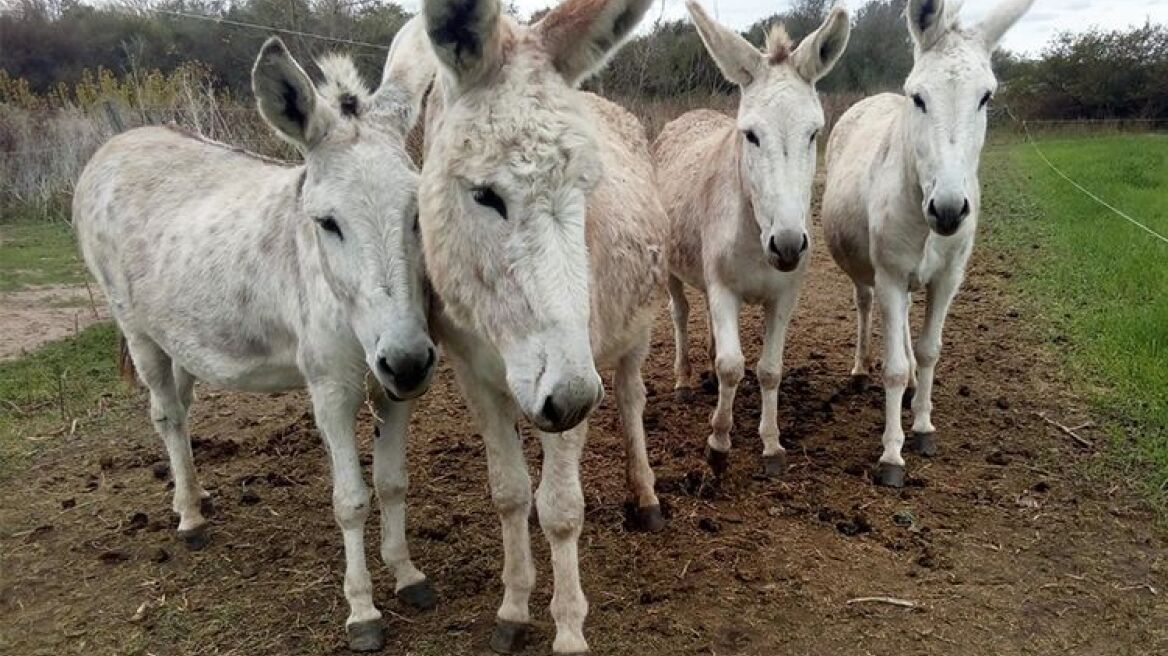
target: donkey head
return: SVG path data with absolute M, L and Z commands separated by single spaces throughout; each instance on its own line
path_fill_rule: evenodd
M 824 24 L 794 49 L 782 25 L 772 27 L 765 52 L 761 52 L 737 33 L 713 21 L 695 0 L 688 0 L 687 6 L 703 42 L 725 77 L 742 89 L 738 114 L 740 174 L 760 230 L 761 246 L 771 264 L 782 271 L 794 271 L 809 248 L 808 219 L 817 155 L 817 140 L 826 120 L 814 84 L 831 70 L 847 46 L 850 28 L 847 12 L 839 6 L 831 11 Z
M 589 332 L 590 294 L 585 225 L 589 194 L 603 173 L 596 137 L 574 85 L 599 67 L 634 27 L 652 0 L 567 0 L 534 25 L 524 27 L 501 15 L 498 0 L 425 0 L 423 10 L 426 28 L 441 68 L 442 115 L 428 126 L 426 157 L 420 192 L 423 241 L 433 283 L 452 319 L 490 342 L 505 365 L 507 384 L 522 411 L 543 431 L 564 431 L 580 423 L 600 400 L 603 388 L 593 363 Z
M 905 84 L 906 110 L 910 116 L 905 131 L 914 155 L 923 198 L 922 210 L 932 230 L 943 237 L 955 234 L 975 210 L 978 201 L 977 172 L 987 125 L 987 108 L 997 88 L 997 82 L 991 67 L 991 54 L 1004 33 L 1026 12 L 1034 0 L 1002 0 L 979 25 L 971 28 L 958 27 L 956 15 L 960 5 L 952 0 L 910 0 L 906 9 L 908 25 L 915 45 L 915 64 Z
M 405 74 L 388 69 L 379 91 L 369 94 L 349 59 L 334 57 L 320 61 L 325 80 L 318 90 L 278 38 L 265 42 L 251 75 L 260 113 L 279 136 L 301 149 L 305 164 L 298 200 L 300 216 L 311 245 L 301 266 L 320 271 L 331 293 L 339 301 L 376 377 L 391 395 L 399 399 L 416 397 L 426 389 L 438 356 L 427 331 L 425 278 L 417 222 L 416 191 L 419 177 L 404 149 L 404 136 L 413 124 L 424 88 Z

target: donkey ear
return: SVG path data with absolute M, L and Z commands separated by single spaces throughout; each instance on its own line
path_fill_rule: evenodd
M 428 39 L 422 16 L 415 16 L 400 29 L 392 42 L 384 70 L 380 87 L 374 94 L 374 108 L 377 113 L 385 115 L 394 128 L 405 134 L 412 130 L 419 116 L 423 100 L 432 83 L 437 70 L 437 61 Z
M 1003 0 L 985 17 L 979 27 L 983 41 L 989 50 L 995 49 L 1003 36 L 1029 9 L 1033 4 L 1034 0 Z
M 570 85 L 575 85 L 602 67 L 634 29 L 651 4 L 653 0 L 568 0 L 551 11 L 534 26 L 556 69 Z
M 500 11 L 499 0 L 424 0 L 422 9 L 426 30 L 438 61 L 451 72 L 460 87 L 466 88 L 479 81 L 500 58 Z
M 713 20 L 696 0 L 687 0 L 686 6 L 695 24 L 698 34 L 723 75 L 731 82 L 743 87 L 748 86 L 758 77 L 765 65 L 762 53 L 743 37 Z
M 280 137 L 303 149 L 311 148 L 327 133 L 329 112 L 318 111 L 317 92 L 308 76 L 291 55 L 279 38 L 273 37 L 265 41 L 252 71 L 252 85 L 260 113 Z
M 850 23 L 847 11 L 841 6 L 836 6 L 830 13 L 821 27 L 802 41 L 792 56 L 795 69 L 804 79 L 813 84 L 831 71 L 843 53 L 848 43 L 850 32 Z
M 947 17 L 946 0 L 910 0 L 906 8 L 906 16 L 910 32 L 914 41 L 920 50 L 924 51 L 933 47 L 949 29 L 951 24 Z

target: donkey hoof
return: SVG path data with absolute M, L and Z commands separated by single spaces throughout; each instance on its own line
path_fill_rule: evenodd
M 915 388 L 911 387 L 907 387 L 904 392 L 902 399 L 902 409 L 909 410 L 912 406 L 912 402 L 915 395 Z
M 763 456 L 763 474 L 765 478 L 772 479 L 780 478 L 786 473 L 787 467 L 786 455 L 783 451 L 773 455 L 767 456 Z
M 397 591 L 396 595 L 400 601 L 406 605 L 418 610 L 431 610 L 437 606 L 437 596 L 428 578 L 421 581 L 404 587 Z
M 896 488 L 903 488 L 905 483 L 905 469 L 903 466 L 880 462 L 877 466 L 873 474 L 874 481 L 880 486 Z
M 913 435 L 914 440 L 913 445 L 915 452 L 924 457 L 932 457 L 938 454 L 938 449 L 935 439 L 935 433 L 926 433 L 914 432 Z
M 721 477 L 727 470 L 729 466 L 729 451 L 721 451 L 713 448 L 707 445 L 705 455 L 707 462 L 715 476 Z
M 701 387 L 704 393 L 711 395 L 719 393 L 719 382 L 715 374 L 710 373 L 701 379 Z
M 499 654 L 518 654 L 525 648 L 529 628 L 529 624 L 498 619 L 490 639 L 490 649 Z
M 857 393 L 865 392 L 868 390 L 870 383 L 870 377 L 866 374 L 855 374 L 850 377 L 849 386 L 850 391 Z
M 177 532 L 178 537 L 184 544 L 187 549 L 193 551 L 198 551 L 204 549 L 208 544 L 210 539 L 209 530 L 209 523 L 205 523 L 191 529 L 179 530 Z
M 369 652 L 381 650 L 384 646 L 384 630 L 380 619 L 374 619 L 351 624 L 346 627 L 350 650 L 357 652 Z
M 647 507 L 638 507 L 636 510 L 636 528 L 640 531 L 648 533 L 658 533 L 665 529 L 666 524 L 660 504 L 655 504 Z
M 675 388 L 674 393 L 676 401 L 683 404 L 688 404 L 693 402 L 695 397 L 693 387 L 685 387 L 683 388 Z

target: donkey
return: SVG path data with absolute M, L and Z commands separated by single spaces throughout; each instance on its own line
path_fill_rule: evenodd
M 878 301 L 884 328 L 885 353 L 883 374 L 886 419 L 882 454 L 873 476 L 878 485 L 903 487 L 906 469 L 901 453 L 905 438 L 900 415 L 906 388 L 912 388 L 913 446 L 922 457 L 936 455 L 935 429 L 931 420 L 934 374 L 940 351 L 943 324 L 973 248 L 980 203 L 978 165 L 987 127 L 987 109 L 998 85 L 991 67 L 991 54 L 1004 33 L 1028 10 L 1034 0 L 1004 0 L 975 28 L 958 26 L 954 4 L 945 0 L 909 0 L 906 14 L 916 53 L 914 66 L 905 84 L 905 94 L 883 94 L 858 103 L 842 117 L 830 139 L 827 153 L 828 175 L 822 213 L 825 236 L 833 258 L 854 282 L 858 324 L 853 376 L 862 384 L 871 373 L 870 318 L 873 295 Z M 925 289 L 928 307 L 921 334 L 914 347 L 910 337 L 909 312 L 912 291 Z
M 180 516 L 178 535 L 194 550 L 207 544 L 208 524 L 199 507 L 207 495 L 196 478 L 186 420 L 196 378 L 229 389 L 267 392 L 307 387 L 331 462 L 335 517 L 343 533 L 346 561 L 344 590 L 350 609 L 346 627 L 353 650 L 376 650 L 384 643 L 365 558 L 363 533 L 371 495 L 363 480 L 354 437 L 355 416 L 366 398 L 367 374 L 375 379 L 369 390 L 375 414 L 374 482 L 382 513 L 382 556 L 395 575 L 398 596 L 416 607 L 433 607 L 435 596 L 425 575 L 412 564 L 405 538 L 405 437 L 412 399 L 426 391 L 438 354 L 427 332 L 427 293 L 417 225 L 417 172 L 405 154 L 403 138 L 415 121 L 425 87 L 403 68 L 387 68 L 380 88 L 370 95 L 349 59 L 336 57 L 320 61 L 325 81 L 318 90 L 278 38 L 264 43 L 251 76 L 259 111 L 276 133 L 303 151 L 303 166 L 277 162 L 167 127 L 144 127 L 117 136 L 98 151 L 80 176 L 73 203 L 73 220 L 85 262 L 104 290 L 140 378 L 149 389 L 152 419 L 167 448 L 175 480 L 174 509 Z
M 642 126 L 628 111 L 574 87 L 599 67 L 635 27 L 652 0 L 566 0 L 534 25 L 524 26 L 501 14 L 498 0 L 425 0 L 421 14 L 440 69 L 427 110 L 425 160 L 419 192 L 423 243 L 428 272 L 442 310 L 432 323 L 486 442 L 491 492 L 503 526 L 505 591 L 490 644 L 494 650 L 510 654 L 522 648 L 529 628 L 529 600 L 535 580 L 528 529 L 532 492 L 516 421 L 525 415 L 539 429 L 544 468 L 535 500 L 540 524 L 550 544 L 555 590 L 550 609 L 557 628 L 552 650 L 558 654 L 587 652 L 583 626 L 588 607 L 580 582 L 577 545 L 584 521 L 584 499 L 578 472 L 588 416 L 604 395 L 597 367 L 615 366 L 614 389 L 626 437 L 628 481 L 641 527 L 657 531 L 664 525 L 646 453 L 642 418 L 646 395 L 640 371 L 648 350 L 652 322 L 664 294 L 668 219 L 657 196 L 655 174 Z
M 765 338 L 757 370 L 763 405 L 759 430 L 763 443 L 764 474 L 779 477 L 786 469 L 786 453 L 779 440 L 777 403 L 786 330 L 795 309 L 811 243 L 808 222 L 819 135 L 826 121 L 814 84 L 831 70 L 845 49 L 851 28 L 845 9 L 834 8 L 821 27 L 794 49 L 782 25 L 773 26 L 763 53 L 738 34 L 712 20 L 695 0 L 686 3 L 702 41 L 725 77 L 742 89 L 737 121 L 717 111 L 693 110 L 666 125 L 654 145 L 663 201 L 671 221 L 669 290 L 676 348 L 675 371 L 677 392 L 687 398 L 695 384 L 688 351 L 688 303 L 684 293 L 687 284 L 707 295 L 715 367 L 719 385 L 718 403 L 710 423 L 713 430 L 707 441 L 707 461 L 718 475 L 728 467 L 733 405 L 737 388 L 745 373 L 739 337 L 739 314 L 744 302 L 764 306 Z

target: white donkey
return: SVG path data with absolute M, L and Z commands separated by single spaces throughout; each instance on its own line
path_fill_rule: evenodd
M 364 528 L 371 496 L 363 479 L 354 437 L 355 418 L 366 397 L 366 377 L 371 370 L 375 381 L 370 387 L 376 413 L 374 482 L 381 509 L 383 537 L 381 555 L 394 573 L 399 597 L 422 608 L 435 604 L 427 578 L 411 563 L 405 539 L 405 440 L 411 401 L 427 388 L 438 355 L 427 331 L 427 296 L 417 223 L 417 174 L 403 148 L 403 136 L 414 123 L 424 89 L 408 70 L 387 68 L 380 90 L 369 95 L 349 59 L 333 58 L 321 62 L 326 84 L 317 90 L 277 38 L 264 44 L 252 73 L 260 112 L 277 133 L 303 151 L 304 165 L 282 164 L 166 127 L 144 127 L 117 136 L 96 153 L 79 178 L 72 214 L 85 260 L 105 292 L 139 375 L 150 391 L 152 420 L 167 447 L 175 480 L 174 509 L 180 515 L 179 534 L 192 549 L 206 545 L 208 525 L 199 504 L 207 495 L 197 480 L 186 422 L 195 378 L 229 389 L 268 392 L 307 386 L 331 462 L 335 516 L 343 532 L 346 561 L 344 589 L 350 608 L 347 626 L 352 649 L 379 649 L 384 639 L 364 553 Z
M 814 84 L 830 71 L 846 47 L 850 29 L 847 13 L 841 7 L 833 9 L 821 27 L 794 49 L 781 25 L 773 27 L 764 53 L 733 31 L 714 22 L 695 0 L 686 2 L 704 44 L 725 76 L 742 89 L 737 121 L 718 112 L 702 110 L 687 113 L 666 126 L 654 145 L 663 202 L 672 222 L 669 287 L 676 348 L 675 370 L 677 391 L 687 397 L 695 382 L 688 351 L 688 304 L 684 293 L 687 284 L 707 294 L 719 398 L 711 423 L 713 431 L 707 441 L 707 459 L 717 474 L 726 469 L 731 442 L 732 412 L 736 390 L 745 373 L 739 337 L 739 313 L 744 303 L 762 304 L 765 316 L 765 338 L 757 370 L 763 405 L 759 430 L 763 443 L 764 474 L 780 476 L 786 468 L 786 454 L 778 439 L 777 404 L 785 337 L 808 261 L 810 202 L 816 165 L 818 137 L 826 121 Z
M 884 327 L 885 351 L 883 378 L 886 394 L 886 423 L 883 435 L 883 452 L 873 476 L 879 484 L 900 488 L 905 482 L 901 404 L 907 387 L 917 387 L 912 399 L 914 447 L 924 457 L 936 454 L 931 395 L 945 317 L 962 280 L 973 246 L 980 203 L 978 168 L 987 125 L 987 108 L 997 87 L 990 56 L 1002 36 L 1029 8 L 1034 0 L 1003 0 L 979 25 L 969 28 L 958 26 L 953 3 L 942 0 L 910 0 L 906 15 L 915 46 L 915 64 L 905 84 L 905 95 L 883 94 L 858 103 L 841 118 L 829 142 L 827 186 L 823 205 L 824 230 L 832 256 L 854 282 L 858 321 L 857 345 L 852 376 L 865 380 L 870 373 L 870 314 L 874 287 Z M 921 335 L 913 347 L 908 322 L 912 291 L 924 287 L 927 295 L 927 312 Z
M 557 629 L 552 649 L 558 654 L 587 652 L 583 626 L 588 607 L 580 582 L 577 549 L 585 514 L 578 466 L 586 435 L 586 418 L 604 394 L 597 368 L 615 365 L 614 389 L 626 437 L 629 483 L 643 528 L 658 530 L 663 523 L 645 450 L 642 416 L 646 397 L 640 370 L 648 350 L 651 325 L 664 291 L 668 221 L 657 195 L 654 171 L 643 128 L 631 114 L 596 96 L 575 90 L 575 85 L 597 68 L 634 28 L 652 0 L 567 0 L 534 25 L 523 26 L 500 14 L 499 0 L 424 0 L 423 19 L 441 69 L 428 110 L 425 159 L 420 190 L 422 232 L 427 268 L 443 310 L 433 324 L 486 441 L 491 490 L 503 526 L 505 593 L 490 646 L 507 654 L 522 648 L 529 623 L 529 599 L 535 580 L 528 529 L 532 492 L 516 422 L 525 415 L 539 428 L 544 465 L 536 499 L 539 521 L 550 544 L 555 589 L 550 608 Z

